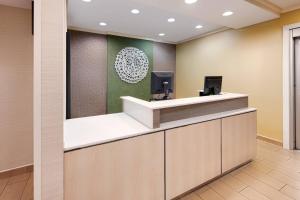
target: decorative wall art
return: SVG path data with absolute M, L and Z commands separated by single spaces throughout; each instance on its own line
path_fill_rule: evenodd
M 149 68 L 149 63 L 148 58 L 144 52 L 137 48 L 133 47 L 127 47 L 125 48 L 124 48 L 117 54 L 115 64 L 114 66 L 117 73 L 121 80 L 122 80 L 128 83 L 134 84 L 139 82 L 144 79 L 147 75 Z
M 109 35 L 107 38 L 107 113 L 115 113 L 122 112 L 122 103 L 121 96 L 131 96 L 148 101 L 151 97 L 151 73 L 153 70 L 153 42 L 151 41 L 129 38 Z

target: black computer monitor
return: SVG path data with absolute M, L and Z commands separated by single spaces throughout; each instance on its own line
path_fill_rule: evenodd
M 217 95 L 221 93 L 222 81 L 222 76 L 206 76 L 205 79 L 203 95 L 201 96 L 213 95 Z
M 169 93 L 172 93 L 173 91 L 173 79 L 174 75 L 173 72 L 152 72 L 151 77 L 151 93 L 154 94 L 163 94 L 164 92 L 165 96 L 164 95 L 163 99 L 169 99 Z

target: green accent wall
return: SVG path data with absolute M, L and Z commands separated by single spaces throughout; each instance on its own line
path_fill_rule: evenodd
M 116 36 L 108 36 L 107 51 L 108 73 L 107 82 L 108 80 L 107 89 L 107 113 L 113 113 L 122 112 L 122 102 L 120 98 L 122 96 L 131 96 L 145 100 L 149 100 L 151 96 L 151 89 L 150 91 L 151 83 L 151 73 L 153 69 L 153 42 L 149 41 L 129 38 Z M 121 80 L 115 70 L 114 66 L 116 57 L 120 50 L 126 47 L 135 47 L 139 49 L 144 52 L 147 56 L 149 61 L 149 69 L 146 77 L 141 81 L 135 84 L 127 83 Z

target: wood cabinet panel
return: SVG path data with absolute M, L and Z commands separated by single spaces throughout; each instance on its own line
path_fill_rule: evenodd
M 249 113 L 243 114 L 225 118 L 222 119 L 222 172 L 225 172 L 234 168 L 254 158 L 256 154 L 256 135 L 257 131 L 256 124 L 256 112 L 251 112 Z
M 215 120 L 213 121 L 205 122 L 194 125 L 187 126 L 166 131 L 166 184 L 166 196 L 168 200 L 180 195 L 221 174 L 221 120 Z
M 164 132 L 152 134 L 96 146 L 66 153 L 64 158 L 65 164 L 64 182 L 65 184 L 65 200 L 80 200 L 84 199 L 93 200 L 156 200 L 164 200 Z

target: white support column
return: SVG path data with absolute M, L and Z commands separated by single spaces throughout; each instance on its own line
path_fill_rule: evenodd
M 66 4 L 65 0 L 35 0 L 34 17 L 34 95 L 34 199 L 39 200 L 63 200 L 63 132 L 64 110 L 64 95 L 66 55 Z

